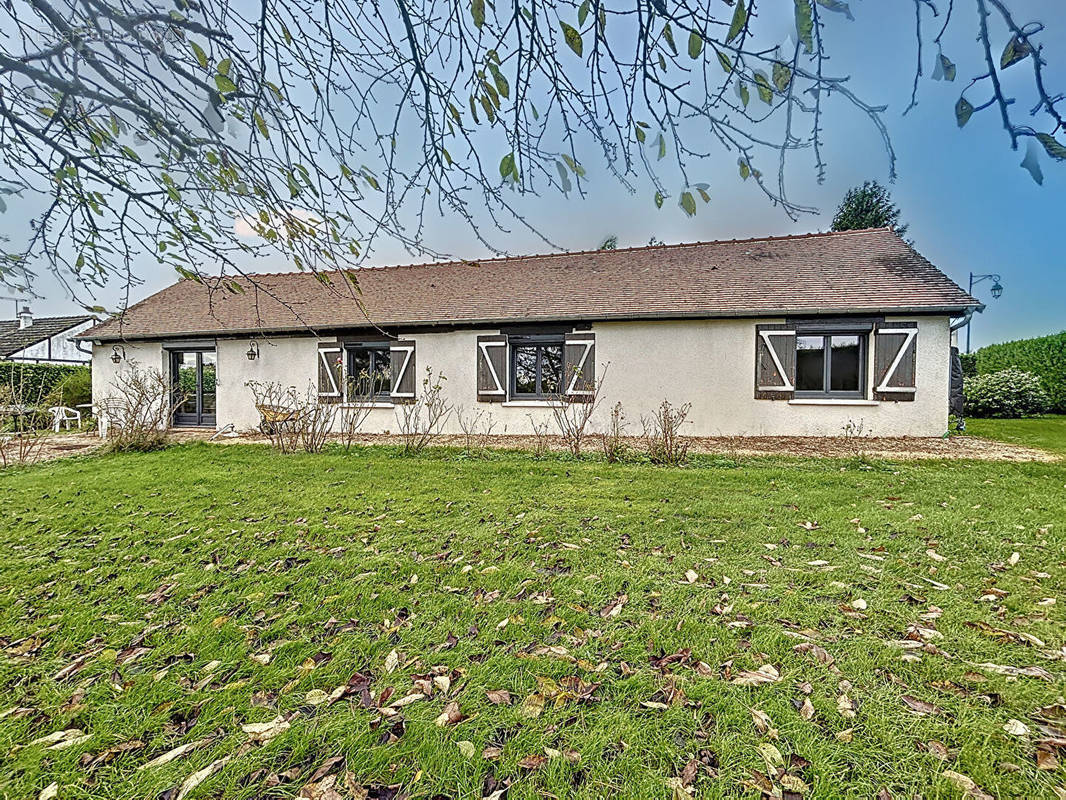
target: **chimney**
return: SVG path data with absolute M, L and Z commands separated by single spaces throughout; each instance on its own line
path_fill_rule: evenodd
M 24 306 L 19 313 L 19 324 L 20 329 L 25 329 L 30 327 L 33 323 L 33 316 L 28 306 Z

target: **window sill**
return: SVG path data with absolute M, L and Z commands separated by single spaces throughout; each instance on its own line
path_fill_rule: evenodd
M 546 408 L 562 407 L 564 404 L 557 401 L 549 400 L 509 400 L 502 403 L 502 407 Z
M 384 401 L 374 401 L 376 402 L 364 403 L 344 403 L 340 404 L 340 408 L 382 408 L 386 409 L 395 407 L 394 402 Z
M 788 401 L 789 405 L 806 405 L 829 406 L 878 406 L 880 401 L 861 399 L 839 398 L 826 397 L 828 398 L 795 398 Z

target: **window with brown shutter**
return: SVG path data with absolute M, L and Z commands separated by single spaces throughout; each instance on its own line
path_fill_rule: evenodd
M 477 379 L 477 402 L 504 402 L 507 398 L 506 386 L 508 378 L 507 367 L 507 345 L 508 337 L 504 335 L 482 335 L 477 337 L 476 371 Z
M 885 321 L 877 326 L 874 332 L 873 398 L 877 400 L 886 400 L 907 402 L 914 401 L 916 390 L 916 366 L 917 322 L 889 322 Z
M 595 333 L 584 331 L 565 335 L 564 370 L 565 396 L 575 401 L 591 401 L 595 395 Z
M 793 326 L 785 324 L 765 324 L 756 326 L 755 388 L 754 397 L 757 399 L 788 400 L 793 398 L 796 386 L 796 332 Z

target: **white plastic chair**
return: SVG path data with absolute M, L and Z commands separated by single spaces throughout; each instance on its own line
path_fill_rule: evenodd
M 70 431 L 70 426 L 72 422 L 76 422 L 79 430 L 81 429 L 81 412 L 69 407 L 58 406 L 47 409 L 53 416 L 53 432 L 58 433 L 61 425 L 65 425 L 66 430 Z

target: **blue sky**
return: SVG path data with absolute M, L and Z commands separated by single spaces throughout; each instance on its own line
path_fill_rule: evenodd
M 1066 165 L 1041 157 L 1045 185 L 1039 187 L 1020 165 L 1025 150 L 1013 152 L 994 108 L 976 114 L 964 130 L 957 129 L 953 108 L 959 92 L 980 69 L 975 41 L 978 22 L 971 2 L 956 2 L 958 16 L 943 51 L 959 65 L 955 83 L 921 80 L 919 106 L 903 117 L 909 98 L 915 60 L 914 21 L 911 3 L 854 0 L 855 22 L 831 19 L 831 74 L 851 74 L 850 88 L 870 101 L 889 105 L 885 116 L 897 155 L 897 181 L 889 186 L 919 250 L 965 288 L 968 272 L 1000 272 L 1005 290 L 1000 300 L 989 300 L 987 281 L 974 291 L 990 305 L 973 323 L 974 346 L 1066 329 Z M 570 250 L 596 247 L 607 235 L 617 235 L 621 246 L 645 245 L 652 236 L 667 242 L 791 234 L 828 229 L 835 206 L 848 188 L 870 178 L 888 183 L 887 159 L 878 137 L 861 114 L 833 103 L 825 121 L 827 180 L 818 186 L 810 161 L 796 160 L 789 169 L 792 199 L 818 207 L 821 213 L 790 221 L 780 209 L 772 207 L 752 183 L 738 180 L 735 156 L 718 158 L 701 166 L 713 200 L 689 220 L 671 201 L 658 210 L 652 200 L 654 190 L 644 184 L 631 196 L 590 156 L 585 162 L 590 181 L 587 200 L 557 195 L 517 200 L 527 219 L 557 244 Z M 1015 0 L 1009 4 L 1020 20 L 1040 20 L 1050 28 L 1043 40 L 1065 45 L 1045 54 L 1048 90 L 1066 91 L 1066 6 L 1059 0 Z M 489 255 L 466 228 L 452 219 L 428 219 L 425 243 L 437 250 L 468 259 Z M 45 298 L 32 303 L 37 314 L 68 313 L 77 309 L 56 280 L 42 275 L 35 290 Z M 537 236 L 516 227 L 511 235 L 494 237 L 511 253 L 544 252 L 549 249 Z M 134 301 L 171 283 L 177 277 L 146 260 L 139 272 L 146 282 L 133 291 Z M 1031 72 L 1026 62 L 1003 73 L 1007 90 L 1018 88 L 1020 118 L 1032 103 L 1024 88 Z M 376 265 L 417 261 L 397 244 L 378 240 L 370 261 Z M 97 301 L 110 308 L 119 305 L 123 291 L 115 285 L 97 293 Z M 276 262 L 255 264 L 256 270 L 291 268 Z M 935 51 L 925 50 L 926 76 L 932 69 Z M 7 214 L 0 224 L 20 225 L 19 214 Z M 777 25 L 771 14 L 763 7 L 763 25 Z M 13 303 L 0 304 L 0 317 L 10 316 Z

